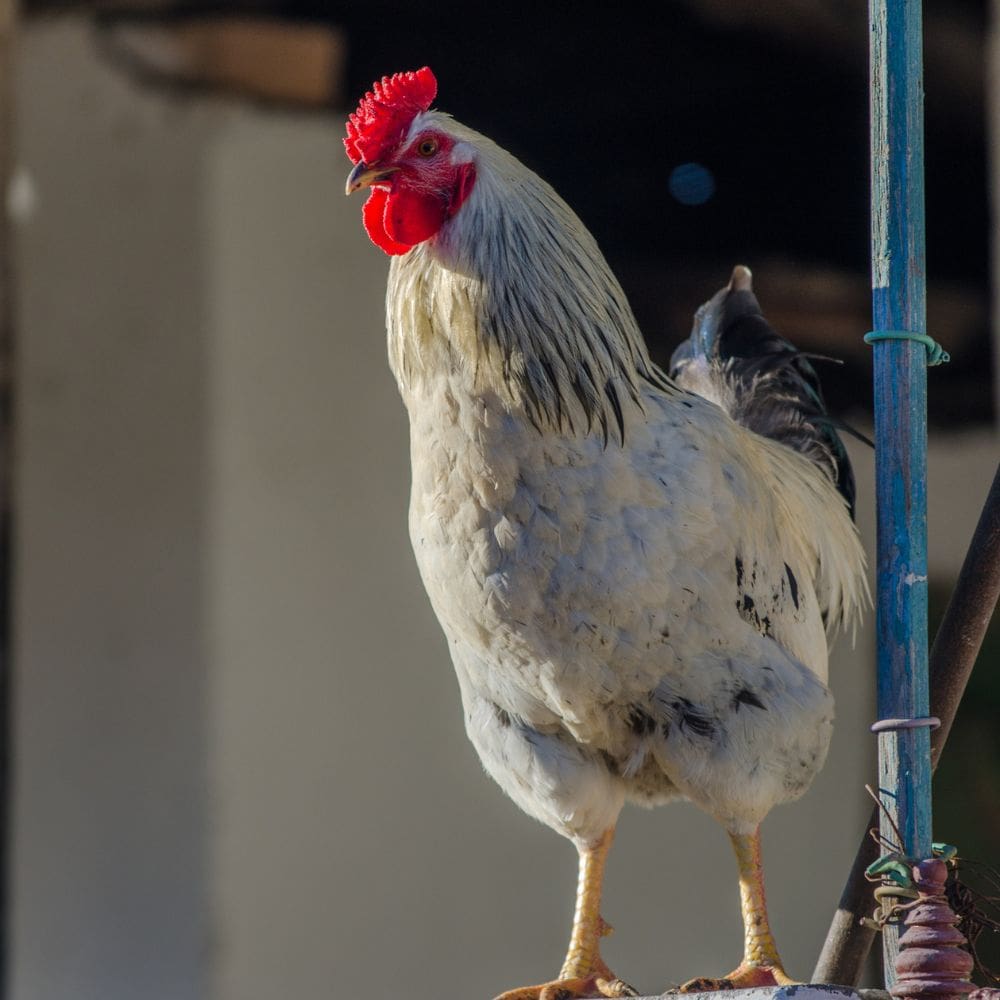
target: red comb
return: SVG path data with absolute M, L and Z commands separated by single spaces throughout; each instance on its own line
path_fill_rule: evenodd
M 402 72 L 375 82 L 371 91 L 365 94 L 355 112 L 349 116 L 344 143 L 348 155 L 352 162 L 377 163 L 383 152 L 391 148 L 407 130 L 416 115 L 428 109 L 437 92 L 437 81 L 428 66 L 413 72 Z

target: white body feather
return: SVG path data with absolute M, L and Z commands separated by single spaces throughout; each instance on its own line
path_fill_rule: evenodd
M 413 478 L 409 530 L 424 583 L 450 644 L 462 692 L 468 732 L 488 771 L 523 809 L 579 843 L 591 843 L 612 825 L 625 799 L 653 804 L 681 795 L 702 806 L 734 832 L 751 831 L 775 803 L 801 795 L 826 757 L 833 712 L 827 678 L 827 623 L 848 621 L 865 599 L 862 551 L 843 500 L 826 474 L 801 454 L 742 428 L 714 403 L 675 387 L 652 365 L 620 288 L 584 227 L 546 184 L 491 142 L 431 111 L 417 118 L 410 133 L 431 124 L 460 138 L 454 156 L 476 161 L 477 183 L 462 210 L 432 240 L 393 260 L 388 293 L 389 355 L 410 417 Z

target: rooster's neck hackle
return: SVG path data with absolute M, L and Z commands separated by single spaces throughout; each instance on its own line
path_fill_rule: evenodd
M 475 158 L 477 185 L 459 213 L 431 240 L 392 262 L 387 301 L 391 364 L 405 394 L 443 371 L 465 377 L 472 392 L 496 392 L 538 428 L 574 433 L 596 429 L 607 438 L 623 439 L 628 410 L 640 404 L 642 382 L 652 382 L 667 390 L 672 387 L 651 361 L 624 293 L 583 223 L 544 181 L 486 138 L 434 111 L 417 116 L 411 131 L 433 125 L 458 139 L 457 153 Z

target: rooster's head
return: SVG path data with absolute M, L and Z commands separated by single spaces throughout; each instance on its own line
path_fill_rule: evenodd
M 471 191 L 475 181 L 475 169 L 468 146 L 440 128 L 440 119 L 425 115 L 437 91 L 437 82 L 429 67 L 412 72 L 399 73 L 375 83 L 348 120 L 345 148 L 354 165 L 346 183 L 346 194 L 368 187 L 371 192 L 363 210 L 364 225 L 372 241 L 389 255 L 400 255 L 434 236 L 457 211 Z

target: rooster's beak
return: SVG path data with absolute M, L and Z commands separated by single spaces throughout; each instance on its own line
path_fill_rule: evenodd
M 349 195 L 358 190 L 369 186 L 388 177 L 399 169 L 398 167 L 370 167 L 362 161 L 355 165 L 347 179 L 344 194 Z

